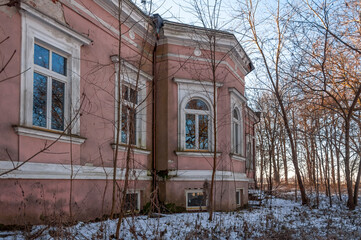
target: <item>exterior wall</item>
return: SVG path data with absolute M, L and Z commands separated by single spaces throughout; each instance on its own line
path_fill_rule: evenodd
M 65 1 L 48 1 L 23 1 L 19 7 L 0 7 L 0 20 L 6 28 L 1 29 L 1 35 L 10 38 L 0 45 L 1 53 L 6 58 L 16 51 L 5 71 L 0 73 L 0 112 L 5 113 L 0 119 L 0 177 L 0 209 L 10 209 L 0 215 L 0 224 L 47 223 L 52 217 L 65 222 L 71 207 L 73 218 L 80 220 L 90 220 L 110 213 L 112 193 L 112 171 L 115 146 L 115 131 L 118 87 L 117 72 L 121 72 L 122 84 L 134 84 L 134 80 L 139 76 L 143 95 L 148 97 L 144 99 L 144 109 L 139 144 L 135 146 L 131 155 L 131 177 L 130 190 L 140 191 L 140 208 L 148 202 L 152 188 L 152 146 L 155 145 L 155 165 L 157 172 L 168 175 L 163 181 L 159 176 L 160 200 L 186 206 L 186 190 L 201 189 L 206 179 L 210 183 L 212 152 L 186 151 L 181 145 L 180 121 L 182 113 L 179 108 L 180 101 L 186 92 L 180 92 L 184 79 L 194 81 L 188 85 L 210 82 L 209 64 L 205 61 L 209 52 L 199 47 L 191 38 L 184 40 L 187 30 L 191 26 L 168 23 L 156 46 L 151 26 L 138 20 L 147 18 L 136 8 L 130 17 L 121 27 L 122 48 L 118 57 L 118 23 L 112 2 L 103 0 L 89 1 Z M 231 210 L 236 208 L 235 190 L 244 189 L 244 204 L 247 200 L 248 178 L 252 177 L 252 171 L 247 171 L 244 151 L 240 154 L 233 154 L 231 139 L 232 134 L 231 125 L 232 100 L 230 90 L 237 92 L 243 99 L 245 87 L 244 76 L 253 69 L 238 59 L 244 53 L 242 49 L 227 57 L 221 50 L 215 55 L 222 63 L 217 71 L 219 85 L 217 89 L 218 98 L 217 119 L 219 123 L 217 151 L 218 159 L 215 203 L 217 210 Z M 33 65 L 33 54 L 28 47 L 34 48 L 34 41 L 44 42 L 49 48 L 61 51 L 62 42 L 74 47 L 71 52 L 79 52 L 79 58 L 68 58 L 73 67 L 68 88 L 72 101 L 76 96 L 79 101 L 69 104 L 69 109 L 76 116 L 73 127 L 62 134 L 58 131 L 33 126 L 26 111 L 31 112 L 32 93 Z M 126 147 L 120 143 L 117 165 L 118 184 L 122 187 L 126 160 Z M 244 119 L 243 144 L 249 131 L 247 126 L 253 126 L 247 118 L 245 100 L 238 100 L 242 103 L 241 111 Z M 237 42 L 232 34 L 221 33 L 228 42 Z M 152 108 L 153 80 L 156 87 L 155 96 L 155 114 Z M 153 65 L 153 50 L 155 50 L 157 64 Z M 34 37 L 28 35 L 32 32 L 43 31 Z M 155 127 L 155 142 L 153 138 L 153 123 Z M 201 54 L 195 57 L 197 47 Z M 15 76 L 8 80 L 1 81 L 11 76 Z M 4 175 L 10 169 L 17 168 Z M 45 42 L 49 37 L 52 42 Z

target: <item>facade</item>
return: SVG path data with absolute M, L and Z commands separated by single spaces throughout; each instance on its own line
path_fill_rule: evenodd
M 248 188 L 254 186 L 254 125 L 258 118 L 248 107 L 244 96 L 246 75 L 253 70 L 252 63 L 233 34 L 165 21 L 164 26 L 157 15 L 149 17 L 130 2 L 123 1 L 119 26 L 117 1 L 107 0 L 88 0 L 32 1 L 24 0 L 0 7 L 1 35 L 0 53 L 4 69 L 0 73 L 0 134 L 0 208 L 8 210 L 0 215 L 0 224 L 16 224 L 39 223 L 55 218 L 71 215 L 74 219 L 87 220 L 109 215 L 112 199 L 114 159 L 117 151 L 116 172 L 117 185 L 120 191 L 124 183 L 126 164 L 130 167 L 129 186 L 125 206 L 132 206 L 139 210 L 149 201 L 155 188 L 159 193 L 160 201 L 185 207 L 188 211 L 204 209 L 207 204 L 207 194 L 212 173 L 213 156 L 217 155 L 217 170 L 215 178 L 215 210 L 232 210 L 248 203 Z M 209 42 L 213 36 L 216 40 L 214 51 Z

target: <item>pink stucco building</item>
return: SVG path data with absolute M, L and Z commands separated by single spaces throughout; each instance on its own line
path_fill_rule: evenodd
M 117 180 L 120 191 L 124 180 L 128 146 L 131 145 L 129 199 L 138 210 L 150 201 L 151 193 L 157 185 L 160 201 L 182 206 L 189 210 L 198 210 L 207 204 L 205 182 L 210 183 L 214 151 L 216 147 L 217 165 L 215 192 L 215 209 L 220 210 L 233 210 L 248 202 L 248 188 L 254 186 L 254 125 L 258 119 L 248 106 L 244 96 L 246 75 L 253 70 L 253 65 L 233 34 L 166 21 L 161 25 L 161 18 L 146 15 L 131 2 L 122 0 L 119 26 L 117 0 L 40 0 L 36 1 L 24 0 L 0 7 L 0 53 L 1 57 L 0 88 L 0 196 L 0 224 L 16 224 L 41 223 L 53 217 L 60 218 L 71 215 L 76 219 L 92 219 L 109 214 L 111 206 L 114 156 L 117 148 Z M 208 40 L 216 38 L 214 49 Z M 119 140 L 117 145 L 117 130 L 119 124 Z M 216 119 L 216 134 L 213 119 Z M 216 100 L 216 111 L 212 108 Z M 214 86 L 213 75 L 217 81 Z

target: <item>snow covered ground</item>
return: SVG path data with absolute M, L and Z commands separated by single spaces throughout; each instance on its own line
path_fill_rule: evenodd
M 348 211 L 344 202 L 339 202 L 335 197 L 331 208 L 325 197 L 321 199 L 320 209 L 312 209 L 290 200 L 278 198 L 272 198 L 264 202 L 260 208 L 251 208 L 229 213 L 215 213 L 214 222 L 208 222 L 208 213 L 187 213 L 167 215 L 160 218 L 149 218 L 145 216 L 139 216 L 135 218 L 126 218 L 121 229 L 121 239 L 361 239 L 361 208 L 357 207 L 355 211 Z M 108 220 L 103 222 L 91 223 L 79 223 L 75 226 L 58 228 L 42 226 L 33 227 L 30 232 L 0 232 L 0 239 L 24 239 L 37 236 L 36 239 L 50 239 L 54 238 L 67 239 L 110 239 L 116 228 L 116 220 Z

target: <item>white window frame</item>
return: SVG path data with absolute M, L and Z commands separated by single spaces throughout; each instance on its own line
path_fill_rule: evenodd
M 232 149 L 234 154 L 241 155 L 242 153 L 243 143 L 242 139 L 243 141 L 242 135 L 243 137 L 243 117 L 242 110 L 237 107 L 234 107 L 231 114 L 232 114 Z M 237 120 L 234 116 L 234 111 L 236 111 L 238 115 L 238 119 Z M 236 125 L 238 126 L 236 129 Z M 238 134 L 237 132 L 238 129 Z
M 34 66 L 34 43 L 44 46 L 48 49 L 67 57 L 67 83 L 65 87 L 64 106 L 64 130 L 71 122 L 70 130 L 64 133 L 69 134 L 80 135 L 80 121 L 78 112 L 80 107 L 80 49 L 82 45 L 92 43 L 89 39 L 69 28 L 57 22 L 53 19 L 39 12 L 28 5 L 21 3 L 22 35 L 21 70 L 21 86 L 20 125 L 32 128 L 32 130 L 41 128 L 33 125 L 33 84 L 34 70 L 38 69 L 38 66 Z M 43 137 L 54 138 L 42 133 L 33 134 L 27 131 L 26 135 L 45 138 Z M 56 132 L 57 130 L 52 130 L 51 126 L 43 129 L 48 129 Z
M 129 189 L 126 194 L 137 194 L 137 209 L 134 210 L 136 211 L 140 211 L 141 209 L 140 210 L 141 204 L 141 191 L 139 190 Z
M 122 59 L 119 69 L 119 58 L 116 54 L 110 57 L 112 61 L 115 65 L 115 100 L 114 105 L 115 113 L 114 120 L 115 118 L 114 138 L 114 142 L 116 142 L 117 122 L 118 111 L 122 109 L 118 109 L 118 87 L 122 92 L 123 84 L 129 87 L 133 87 L 133 89 L 137 90 L 137 100 L 138 104 L 136 104 L 136 142 L 135 146 L 142 149 L 146 149 L 146 135 L 147 107 L 146 98 L 147 94 L 146 89 L 146 85 L 147 81 L 151 81 L 152 77 L 141 70 L 139 73 L 138 89 L 135 89 L 138 69 L 134 66 L 127 62 Z M 121 101 L 119 105 L 121 107 L 125 104 L 128 104 L 127 101 L 119 100 Z M 120 82 L 118 79 L 118 74 L 119 70 L 122 72 Z M 122 144 L 121 139 L 121 128 L 120 130 L 119 143 Z M 129 102 L 132 106 L 133 103 Z M 122 114 L 119 115 L 122 116 Z M 129 133 L 128 136 L 129 139 Z
M 244 199 L 244 189 L 242 188 L 237 188 L 236 190 L 236 194 L 239 194 L 239 201 L 241 202 L 237 203 L 237 197 L 236 200 L 236 206 L 239 207 L 245 204 L 243 203 L 242 205 L 242 199 Z
M 197 207 L 192 206 L 188 206 L 188 194 L 191 193 L 202 193 L 204 197 L 204 193 L 203 189 L 193 189 L 191 190 L 187 190 L 185 191 L 186 199 L 186 210 L 206 210 L 207 208 L 208 203 L 208 199 L 206 200 L 205 205 L 206 206 L 195 206 Z
M 189 101 L 184 103 L 184 107 L 183 111 L 184 117 L 184 145 L 184 150 L 187 151 L 208 151 L 210 150 L 210 146 L 211 132 L 211 113 L 210 111 L 211 107 L 207 101 L 202 98 L 198 97 L 193 97 L 195 98 L 190 98 Z M 193 149 L 188 149 L 187 150 L 185 141 L 186 139 L 186 117 L 187 113 L 189 115 L 194 115 L 195 117 L 195 148 Z M 206 149 L 200 149 L 199 146 L 199 116 L 207 116 L 208 118 L 208 148 Z M 192 100 L 200 100 L 204 102 L 207 106 L 209 110 L 204 110 L 186 109 L 186 105 Z
M 208 113 L 209 121 L 208 127 L 209 131 L 208 140 L 208 151 L 212 152 L 214 147 L 213 144 L 213 117 L 214 119 L 213 112 L 213 83 L 209 82 L 201 81 L 186 79 L 174 78 L 174 82 L 178 84 L 178 144 L 179 150 L 184 151 L 196 151 L 203 152 L 207 150 L 199 149 L 186 149 L 185 138 L 186 133 L 185 130 L 185 115 L 189 110 L 185 108 L 188 102 L 192 99 L 199 99 L 205 102 L 209 109 Z M 224 85 L 220 83 L 216 83 L 216 96 L 217 94 L 217 89 Z
M 67 53 L 61 52 L 48 44 L 35 39 L 34 44 L 38 45 L 48 50 L 49 52 L 49 69 L 43 67 L 38 65 L 33 62 L 33 77 L 35 73 L 37 73 L 47 78 L 47 90 L 46 119 L 46 126 L 44 127 L 33 125 L 33 121 L 31 126 L 43 128 L 55 131 L 63 131 L 61 130 L 54 129 L 51 127 L 52 115 L 52 80 L 55 80 L 59 82 L 64 83 L 64 110 L 63 108 L 64 113 L 63 126 L 65 130 L 68 123 L 69 125 L 69 101 L 71 97 L 69 96 L 68 91 L 70 82 L 69 71 L 70 70 L 69 65 L 69 59 L 72 57 Z M 66 76 L 52 71 L 52 53 L 55 53 L 65 58 L 66 60 Z
M 245 152 L 245 131 L 244 110 L 243 110 L 246 104 L 247 99 L 234 88 L 229 88 L 230 98 L 230 108 L 231 130 L 231 153 L 236 157 L 233 159 L 239 159 L 235 156 L 245 157 L 246 153 Z M 237 122 L 240 126 L 239 133 L 239 142 L 240 142 L 239 146 L 236 146 L 235 135 L 235 128 L 234 126 L 236 122 L 233 116 L 233 110 L 236 110 L 234 109 L 238 109 L 239 119 Z

